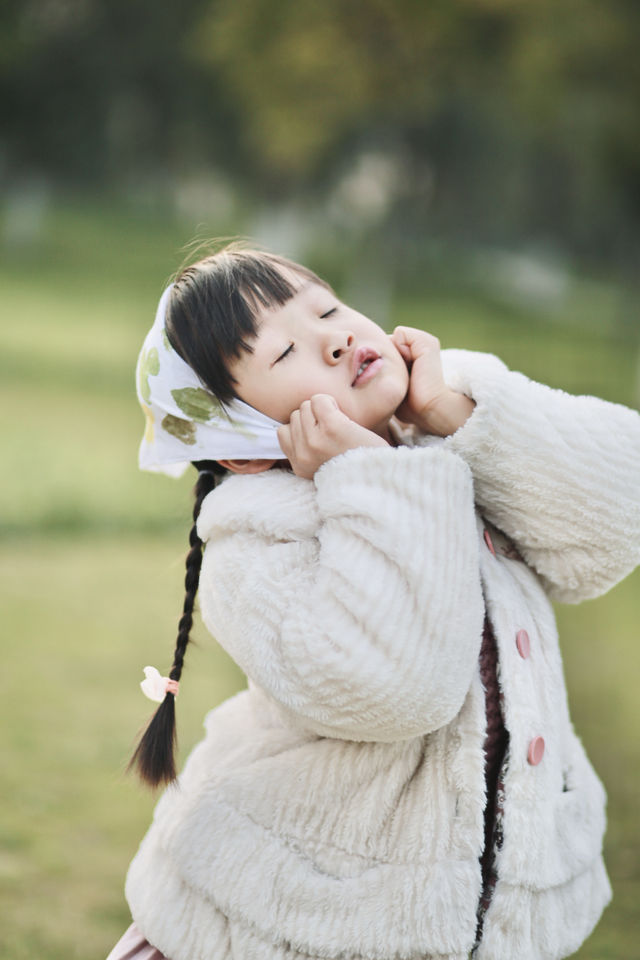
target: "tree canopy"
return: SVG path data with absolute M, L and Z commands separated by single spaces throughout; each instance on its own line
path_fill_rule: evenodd
M 570 243 L 589 245 L 595 227 L 601 245 L 622 246 L 635 236 L 639 214 L 640 121 L 639 6 L 631 0 L 429 0 L 166 0 L 162 5 L 145 0 L 8 0 L 0 17 L 0 83 L 3 171 L 7 185 L 27 168 L 65 182 L 114 183 L 131 176 L 178 176 L 195 169 L 218 169 L 257 196 L 281 196 L 292 191 L 322 191 L 353 158 L 371 149 L 403 156 L 407 193 L 424 197 L 426 182 L 432 183 L 429 205 L 434 224 L 478 223 L 499 206 L 495 229 L 542 228 L 548 218 Z

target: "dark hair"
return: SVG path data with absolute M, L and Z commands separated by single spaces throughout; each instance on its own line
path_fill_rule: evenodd
M 282 257 L 233 244 L 183 269 L 175 279 L 168 303 L 165 327 L 171 345 L 219 400 L 225 402 L 235 396 L 235 381 L 228 369 L 229 361 L 241 356 L 242 350 L 252 352 L 251 340 L 257 335 L 256 312 L 258 308 L 282 305 L 295 295 L 296 277 L 328 287 L 326 283 L 306 268 Z M 146 728 L 128 765 L 128 770 L 135 768 L 144 782 L 153 787 L 176 780 L 176 771 L 174 755 L 176 743 L 175 700 L 173 693 L 168 692 Z M 190 548 L 186 558 L 185 597 L 182 616 L 180 620 L 170 679 L 180 681 L 190 633 L 202 559 L 202 542 L 198 536 L 196 525 L 203 500 L 226 471 L 216 461 L 200 461 L 193 464 L 199 471 L 194 491 L 193 525 L 189 535 Z
M 132 756 L 127 769 L 135 768 L 143 781 L 153 787 L 173 781 L 176 777 L 174 753 L 176 744 L 175 699 L 173 693 L 167 692 L 164 699 L 152 717 Z M 193 524 L 189 534 L 189 550 L 186 557 L 185 596 L 182 615 L 179 624 L 173 663 L 169 676 L 171 680 L 179 681 L 182 673 L 186 648 L 189 642 L 195 599 L 198 588 L 200 570 L 202 559 L 202 542 L 198 536 L 196 524 L 204 498 L 214 489 L 217 476 L 225 475 L 224 469 L 214 461 L 193 464 L 200 470 L 194 490 Z
M 243 351 L 252 352 L 251 340 L 257 335 L 256 311 L 260 308 L 281 306 L 295 295 L 297 287 L 296 278 L 313 282 L 328 288 L 327 284 L 308 269 L 285 258 L 234 243 L 184 269 L 176 278 L 168 301 L 165 325 L 168 338 L 173 348 L 194 371 L 205 385 L 221 402 L 235 398 L 235 381 L 228 369 L 229 362 L 240 357 Z

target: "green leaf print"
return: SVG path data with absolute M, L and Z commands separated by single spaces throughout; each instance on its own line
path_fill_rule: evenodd
M 189 419 L 199 423 L 206 423 L 212 419 L 221 417 L 223 413 L 220 403 L 210 394 L 202 388 L 186 387 L 186 388 L 172 390 L 171 394 L 179 408 Z
M 187 445 L 194 445 L 196 442 L 196 428 L 194 423 L 174 416 L 168 413 L 163 419 L 161 425 L 165 431 Z
M 148 376 L 157 376 L 160 369 L 159 357 L 157 348 L 153 347 L 142 355 L 139 368 L 139 386 L 140 392 L 144 400 L 149 404 L 151 400 L 151 393 L 148 381 Z
M 167 333 L 165 328 L 163 328 L 162 331 L 162 337 L 163 345 L 166 350 L 172 350 L 171 345 L 168 338 Z

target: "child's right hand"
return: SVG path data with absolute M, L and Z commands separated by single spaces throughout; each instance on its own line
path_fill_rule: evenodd
M 311 480 L 319 467 L 328 460 L 350 449 L 364 446 L 379 447 L 389 445 L 383 438 L 347 417 L 339 408 L 334 398 L 324 394 L 317 394 L 302 403 L 298 410 L 293 411 L 288 424 L 279 427 L 278 436 L 282 449 L 290 463 L 295 474 Z

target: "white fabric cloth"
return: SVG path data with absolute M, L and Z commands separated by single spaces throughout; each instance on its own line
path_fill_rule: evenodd
M 325 463 L 310 482 L 278 468 L 255 476 L 231 476 L 205 499 L 197 528 L 205 544 L 199 599 L 206 626 L 249 677 L 249 687 L 208 714 L 205 737 L 187 761 L 178 786 L 166 791 L 128 875 L 126 890 L 133 917 L 145 936 L 173 960 L 467 960 L 475 937 L 483 840 L 485 712 L 478 662 L 485 606 L 496 636 L 504 719 L 511 738 L 498 878 L 475 960 L 558 960 L 575 952 L 596 923 L 611 894 L 601 855 L 606 796 L 571 725 L 555 621 L 548 595 L 573 602 L 605 592 L 640 563 L 640 416 L 624 407 L 548 389 L 508 370 L 493 356 L 447 350 L 444 359 L 447 379 L 478 404 L 466 424 L 446 441 L 416 436 L 413 447 L 352 450 Z M 494 530 L 495 556 L 482 538 L 486 517 L 508 533 L 524 563 Z M 528 747 L 536 736 L 545 738 L 544 757 L 535 767 L 528 762 Z M 530 655 L 524 659 L 515 642 L 522 628 L 530 635 Z
M 139 467 L 144 470 L 163 472 L 173 476 L 181 476 L 191 461 L 227 459 L 285 459 L 277 437 L 278 423 L 239 399 L 223 404 L 205 387 L 192 369 L 171 346 L 165 330 L 165 315 L 172 284 L 164 292 L 159 302 L 154 323 L 146 337 L 136 365 L 136 386 L 138 398 L 146 418 L 146 426 L 139 452 Z

